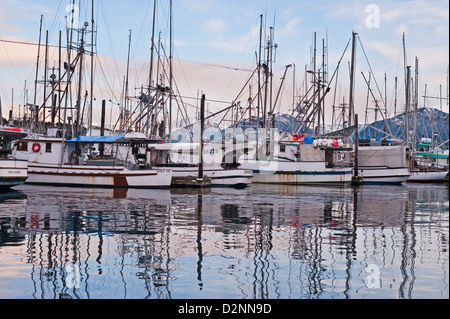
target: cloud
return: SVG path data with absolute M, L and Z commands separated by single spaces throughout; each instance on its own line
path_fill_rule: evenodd
M 219 18 L 211 18 L 206 21 L 206 27 L 209 32 L 216 33 L 221 33 L 225 31 L 225 24 L 223 20 Z
M 277 38 L 278 36 L 288 38 L 294 35 L 298 32 L 300 22 L 300 18 L 294 18 L 286 23 L 281 29 L 278 29 L 277 28 L 276 33 Z
M 0 67 L 5 68 L 12 68 L 26 65 L 30 65 L 36 62 L 37 47 L 37 43 L 28 42 L 23 39 L 14 37 L 10 37 L 0 36 Z

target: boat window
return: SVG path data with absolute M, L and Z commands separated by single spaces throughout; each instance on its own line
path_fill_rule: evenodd
M 46 153 L 51 153 L 51 148 L 52 144 L 50 143 L 46 143 Z
M 17 151 L 28 151 L 28 142 L 18 142 L 17 145 Z
M 285 152 L 285 145 L 280 145 L 280 152 Z

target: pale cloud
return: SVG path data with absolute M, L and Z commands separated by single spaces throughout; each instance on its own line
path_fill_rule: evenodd
M 287 22 L 281 29 L 277 29 L 276 34 L 276 36 L 286 37 L 287 38 L 294 35 L 298 32 L 300 23 L 300 18 L 296 18 Z
M 208 31 L 215 33 L 221 33 L 225 31 L 225 27 L 226 25 L 222 19 L 218 18 L 213 18 L 215 19 L 208 19 L 206 22 L 206 27 Z

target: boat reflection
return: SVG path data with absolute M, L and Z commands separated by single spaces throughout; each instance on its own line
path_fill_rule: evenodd
M 24 186 L 21 190 L 24 198 L 0 200 L 1 246 L 14 244 L 25 246 L 20 252 L 26 263 L 33 293 L 25 298 L 129 298 L 168 299 L 191 298 L 253 298 L 264 299 L 307 298 L 377 298 L 388 295 L 394 298 L 414 298 L 415 289 L 423 284 L 417 281 L 418 261 L 436 252 L 428 246 L 438 241 L 441 252 L 431 257 L 448 264 L 448 255 L 441 250 L 448 246 L 448 195 L 443 196 L 445 189 L 436 191 L 416 190 L 403 186 L 385 186 L 380 194 L 380 188 L 366 186 L 351 188 L 253 185 L 246 189 L 214 188 L 208 189 L 128 190 L 119 196 L 114 190 L 61 188 Z M 374 266 L 388 274 L 369 282 L 369 269 Z M 447 227 L 438 228 L 431 219 L 447 220 Z M 13 203 L 18 209 L 12 215 L 7 212 Z M 443 285 L 448 287 L 448 278 L 444 274 Z M 431 210 L 433 214 L 423 213 Z

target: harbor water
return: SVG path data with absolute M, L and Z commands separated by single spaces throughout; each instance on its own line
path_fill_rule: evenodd
M 224 299 L 243 300 L 266 299 L 449 299 L 449 205 L 448 184 L 414 184 L 348 187 L 259 185 L 253 184 L 245 189 L 226 188 L 153 190 L 135 189 L 104 189 L 49 187 L 24 185 L 0 194 L 0 299 Z

